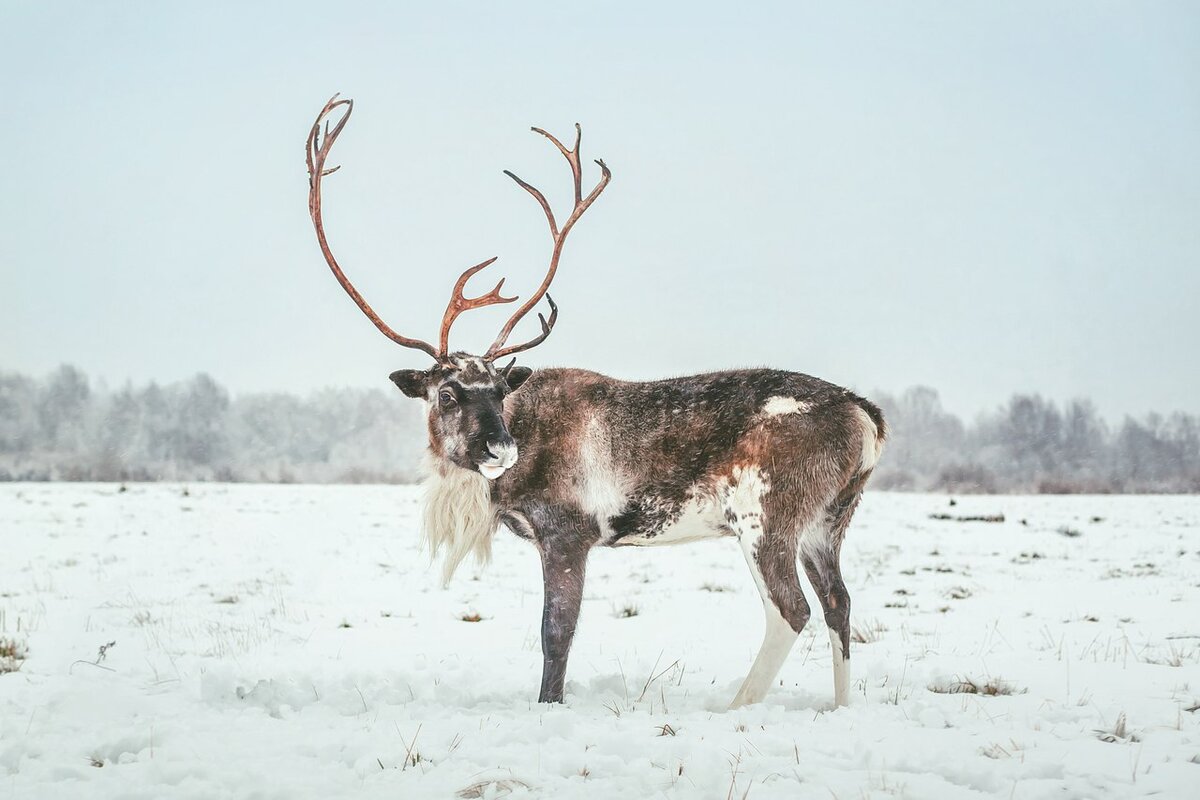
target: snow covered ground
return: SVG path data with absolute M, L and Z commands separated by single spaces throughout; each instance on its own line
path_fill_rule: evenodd
M 489 570 L 465 569 L 445 591 L 418 546 L 418 490 L 405 487 L 190 485 L 0 485 L 0 653 L 12 649 L 0 678 L 0 798 L 451 798 L 455 797 L 638 798 L 1200 797 L 1200 497 L 966 497 L 870 493 L 850 531 L 843 562 L 857 626 L 851 706 L 833 711 L 829 642 L 817 612 L 765 705 L 724 711 L 758 649 L 762 608 L 736 544 L 722 541 L 670 548 L 595 552 L 570 668 L 566 706 L 538 706 L 540 570 L 530 547 L 502 532 Z M 931 519 L 932 514 L 1005 516 L 1004 523 Z M 950 693 L 972 687 L 1000 694 Z

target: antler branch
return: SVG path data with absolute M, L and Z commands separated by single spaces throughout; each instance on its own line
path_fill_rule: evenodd
M 468 269 L 461 274 L 455 285 L 442 322 L 439 338 L 440 351 L 443 357 L 449 353 L 448 341 L 450 329 L 459 315 L 468 310 L 498 304 L 515 302 L 519 297 L 504 297 L 500 293 L 506 278 L 501 278 L 491 291 L 475 298 L 466 298 L 462 292 L 470 278 L 496 261 L 498 257 L 493 257 Z
M 336 93 L 325 105 L 312 126 L 306 144 L 306 159 L 310 181 L 309 200 L 309 209 L 320 247 L 326 261 L 339 283 L 373 324 L 386 336 L 402 346 L 421 350 L 437 360 L 442 357 L 433 346 L 421 340 L 409 338 L 397 333 L 380 318 L 344 274 L 329 246 L 323 224 L 321 198 L 321 183 L 323 178 L 336 172 L 341 167 L 326 168 L 325 164 L 332 147 L 345 126 L 353 110 L 353 100 L 340 98 Z M 345 112 L 330 130 L 329 115 L 344 105 Z
M 547 138 L 567 160 L 572 172 L 575 204 L 573 211 L 560 230 L 552 209 L 542 192 L 510 171 L 504 172 L 536 200 L 546 215 L 554 245 L 546 275 L 535 293 L 514 312 L 484 356 L 491 361 L 529 349 L 545 340 L 552 330 L 557 318 L 557 307 L 547 293 L 549 287 L 555 276 L 562 250 L 567 236 L 574 225 L 604 190 L 611 179 L 611 172 L 603 160 L 595 160 L 603 172 L 600 181 L 585 198 L 582 193 L 582 172 L 580 158 L 581 126 L 576 122 L 576 138 L 574 147 L 569 149 L 551 134 L 539 128 L 532 128 L 533 131 Z M 544 295 L 548 298 L 551 309 L 549 320 L 539 314 L 543 333 L 522 344 L 505 347 L 505 342 L 518 322 L 534 308 Z

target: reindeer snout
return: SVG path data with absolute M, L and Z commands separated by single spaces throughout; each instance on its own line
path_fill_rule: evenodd
M 477 468 L 483 476 L 490 480 L 495 480 L 516 463 L 518 455 L 515 441 L 509 436 L 504 438 L 489 442 L 484 447 L 490 459 L 478 463 Z
M 494 459 L 491 465 L 505 469 L 511 468 L 517 462 L 518 452 L 516 443 L 510 435 L 487 443 L 486 450 Z

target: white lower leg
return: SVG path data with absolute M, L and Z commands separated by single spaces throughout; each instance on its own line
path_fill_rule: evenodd
M 763 602 L 765 613 L 765 626 L 763 643 L 750 671 L 731 704 L 731 708 L 761 702 L 774 682 L 798 635 L 782 614 L 772 598 L 759 559 L 759 546 L 763 539 L 766 522 L 762 503 L 767 487 L 760 470 L 754 469 L 735 474 L 738 482 L 730 487 L 726 511 Z M 797 585 L 786 587 L 775 587 L 779 592 L 788 589 L 800 592 L 794 573 L 794 552 L 787 550 L 793 561 L 791 580 Z M 767 546 L 781 547 L 780 540 Z M 773 580 L 782 580 L 774 572 Z M 800 603 L 804 604 L 803 596 L 798 594 Z M 778 557 L 778 553 L 771 552 L 771 556 Z
M 772 602 L 768 600 L 764 603 L 766 611 L 766 623 L 763 643 L 751 669 L 731 704 L 731 708 L 762 702 L 774 682 L 798 635 L 782 616 Z
M 839 707 L 848 705 L 849 677 L 849 662 L 845 655 L 839 634 L 831 628 L 829 632 L 831 644 L 835 694 L 835 706 Z

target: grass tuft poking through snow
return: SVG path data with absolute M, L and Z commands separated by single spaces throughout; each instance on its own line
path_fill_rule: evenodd
M 866 644 L 879 641 L 882 634 L 887 632 L 887 627 L 883 625 L 880 621 L 876 619 L 857 624 L 852 624 L 850 638 L 852 643 Z
M 993 697 L 1025 693 L 1026 689 L 1019 689 L 1009 682 L 996 678 L 980 681 L 961 677 L 947 681 L 930 683 L 927 688 L 932 692 L 942 694 L 970 694 Z
M 1127 720 L 1125 712 L 1123 711 L 1118 715 L 1115 723 L 1111 729 L 1097 729 L 1095 732 L 1099 740 L 1107 743 L 1130 742 L 1140 742 L 1141 740 L 1138 735 L 1127 730 Z
M 0 636 L 0 674 L 12 673 L 18 671 L 28 656 L 28 649 L 26 643 L 11 637 Z

